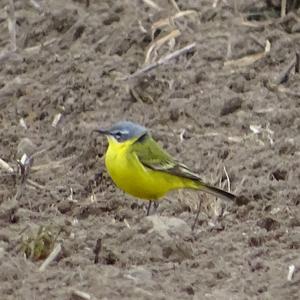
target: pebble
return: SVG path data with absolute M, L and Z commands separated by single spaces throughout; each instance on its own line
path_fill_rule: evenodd
M 133 280 L 138 284 L 143 284 L 144 282 L 148 282 L 152 280 L 152 272 L 146 269 L 141 266 L 137 266 L 129 270 L 125 275 L 125 277 Z
M 154 216 L 149 216 L 145 219 L 150 222 L 152 226 L 152 228 L 150 228 L 150 231 L 153 231 L 160 235 L 163 238 L 167 240 L 172 239 L 173 235 L 174 236 L 186 237 L 191 235 L 191 229 L 186 222 L 181 219 L 174 217 L 169 217 L 153 215 Z
M 241 108 L 242 104 L 242 99 L 239 97 L 236 97 L 229 99 L 225 101 L 222 108 L 220 112 L 220 116 L 224 116 L 232 113 Z

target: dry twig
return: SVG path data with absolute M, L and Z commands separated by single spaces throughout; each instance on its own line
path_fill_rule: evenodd
M 223 168 L 226 176 L 228 188 L 228 192 L 232 191 L 231 190 L 231 185 L 229 177 L 225 166 Z
M 163 57 L 156 62 L 151 64 L 147 65 L 141 69 L 130 75 L 120 78 L 119 80 L 123 81 L 135 78 L 145 74 L 161 65 L 168 63 L 171 60 L 178 57 L 179 56 L 188 52 L 195 48 L 196 44 L 197 43 L 192 43 Z
M 293 70 L 296 65 L 296 57 L 294 57 L 291 61 L 276 78 L 273 83 L 274 85 L 278 85 L 287 82 L 290 72 Z
M 13 0 L 9 0 L 9 5 L 7 10 L 8 20 L 8 29 L 10 34 L 11 50 L 11 51 L 15 52 L 17 50 L 16 39 L 16 24 L 15 11 L 14 2 Z
M 216 8 L 218 4 L 219 0 L 214 0 L 212 6 L 214 8 Z
M 41 190 L 45 190 L 46 188 L 45 186 L 41 185 L 34 181 L 30 179 L 27 179 L 28 186 L 30 186 Z
M 244 67 L 252 64 L 266 56 L 270 51 L 271 45 L 269 41 L 267 39 L 266 43 L 265 50 L 266 51 L 258 53 L 246 56 L 243 57 L 235 60 L 229 60 L 224 63 L 224 67 Z
M 237 15 L 238 15 L 239 10 L 238 1 L 236 0 L 234 0 L 234 14 Z
M 299 93 L 290 91 L 291 90 L 286 88 L 281 84 L 287 82 L 290 73 L 294 68 L 296 73 L 299 72 L 299 55 L 300 54 L 296 53 L 295 57 L 291 60 L 289 64 L 278 74 L 274 80 L 269 80 L 267 83 L 266 87 L 273 91 L 276 91 L 288 94 L 292 96 L 294 96 L 299 97 Z
M 9 173 L 13 173 L 15 172 L 13 168 L 6 162 L 0 158 L 0 168 L 3 169 Z
M 173 16 L 167 18 L 161 19 L 153 24 L 151 27 L 152 35 L 152 37 L 154 33 L 157 29 L 162 28 L 168 26 L 174 26 L 174 21 L 179 18 L 194 14 L 195 15 L 198 13 L 194 10 L 186 10 L 184 11 L 180 11 L 178 12 Z
M 296 57 L 295 68 L 295 73 L 300 73 L 300 55 L 297 51 L 296 53 Z
M 35 46 L 26 48 L 25 50 L 24 48 L 24 52 L 27 53 L 31 54 L 34 53 L 38 53 L 41 49 L 46 47 L 52 44 L 57 41 L 57 38 L 53 38 L 45 42 Z
M 293 276 L 296 268 L 295 269 L 295 265 L 290 265 L 289 267 L 288 276 L 287 274 L 287 279 L 288 281 L 292 281 Z
M 43 170 L 51 169 L 55 169 L 60 167 L 66 163 L 67 162 L 75 158 L 75 156 L 71 156 L 62 159 L 58 161 L 52 161 L 48 163 L 34 166 L 32 166 L 31 171 L 33 171 L 37 172 Z
M 201 199 L 198 204 L 198 207 L 196 216 L 193 224 L 191 229 L 192 229 L 193 232 L 195 228 L 198 220 L 201 208 Z
M 62 249 L 61 245 L 60 243 L 56 245 L 50 254 L 40 267 L 39 270 L 41 272 L 45 271 L 45 270 L 49 265 L 50 264 L 55 260 L 61 251 Z
M 80 299 L 86 300 L 90 300 L 91 298 L 91 297 L 88 293 L 77 290 L 73 290 L 72 293 L 73 296 L 75 296 Z
M 153 41 L 150 45 L 146 53 L 145 58 L 145 64 L 149 64 L 151 60 L 150 57 L 153 51 L 157 51 L 162 45 L 171 40 L 176 38 L 177 37 L 181 34 L 179 30 L 176 29 L 164 36 L 158 39 Z
M 96 245 L 93 252 L 94 252 L 95 255 L 94 262 L 96 265 L 99 261 L 99 254 L 102 248 L 102 240 L 101 238 L 97 239 L 96 244 Z
M 9 50 L 5 50 L 0 53 L 0 62 L 4 61 L 10 57 L 15 53 L 17 49 L 16 40 L 16 24 L 15 11 L 14 2 L 13 0 L 9 0 L 9 4 L 6 8 L 7 18 L 8 25 L 8 29 L 10 36 L 10 48 Z
M 153 1 L 151 0 L 143 0 L 144 3 L 153 8 L 159 11 L 160 11 L 163 9 Z
M 41 13 L 43 10 L 43 9 L 39 3 L 37 1 L 33 0 L 29 0 L 30 4 L 39 12 Z
M 180 10 L 175 0 L 170 0 L 171 3 L 175 9 L 179 12 L 180 12 Z
M 281 17 L 284 17 L 286 15 L 287 1 L 285 0 L 281 0 Z

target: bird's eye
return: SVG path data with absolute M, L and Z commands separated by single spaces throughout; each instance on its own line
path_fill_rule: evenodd
M 121 132 L 119 131 L 117 131 L 113 133 L 113 135 L 117 141 L 120 141 L 122 136 Z
M 116 130 L 112 132 L 112 134 L 117 141 L 120 142 L 121 142 L 126 140 L 128 135 L 128 131 L 126 130 Z

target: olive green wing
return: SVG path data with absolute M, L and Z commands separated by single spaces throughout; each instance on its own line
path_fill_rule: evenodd
M 218 188 L 209 185 L 203 182 L 198 175 L 192 172 L 188 167 L 183 164 L 178 162 L 171 157 L 162 147 L 154 141 L 148 133 L 146 133 L 135 141 L 132 145 L 132 151 L 137 157 L 144 167 L 150 169 L 167 173 L 184 178 L 190 179 L 198 182 L 199 185 L 198 188 L 204 191 L 217 197 L 227 200 L 232 200 L 236 198 L 236 196 L 230 193 Z
M 149 134 L 145 134 L 138 139 L 132 146 L 132 150 L 136 155 L 140 162 L 147 168 L 158 171 L 166 172 L 173 175 L 181 177 L 188 178 L 194 180 L 200 180 L 199 176 L 191 171 L 187 166 L 178 162 L 171 157 L 159 144 L 155 142 Z

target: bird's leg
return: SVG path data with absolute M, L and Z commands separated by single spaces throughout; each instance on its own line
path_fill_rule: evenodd
M 192 229 L 193 232 L 194 230 L 199 217 L 201 207 L 200 203 L 201 205 L 201 201 L 199 201 L 197 214 L 194 222 L 191 229 Z
M 152 205 L 152 201 L 150 199 L 147 209 L 147 214 L 145 215 L 149 216 L 150 210 Z
M 154 204 L 154 208 L 155 214 L 157 211 L 158 206 L 159 208 L 159 203 L 160 202 L 156 201 L 152 204 Z

